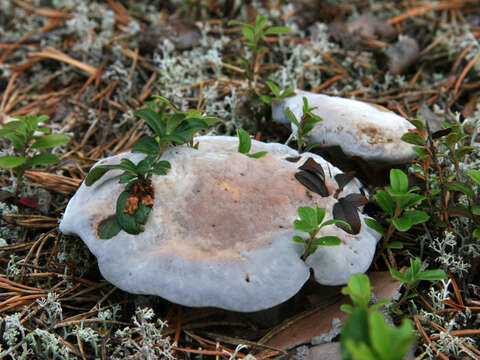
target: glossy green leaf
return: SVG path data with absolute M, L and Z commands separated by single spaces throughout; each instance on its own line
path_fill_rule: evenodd
M 393 241 L 389 243 L 384 247 L 391 249 L 403 249 L 403 243 L 399 241 Z
M 408 178 L 407 176 L 402 170 L 398 169 L 391 169 L 390 172 L 390 181 L 391 187 L 395 192 L 402 193 L 406 193 L 408 190 Z
M 35 156 L 34 156 L 26 161 L 25 166 L 28 168 L 38 165 L 47 165 L 56 164 L 59 162 L 59 158 L 55 155 L 50 153 L 42 153 Z
M 32 148 L 37 149 L 41 149 L 48 148 L 60 145 L 67 143 L 70 139 L 70 137 L 66 135 L 62 134 L 51 134 L 42 137 L 32 144 Z
M 195 133 L 201 130 L 207 129 L 208 125 L 202 120 L 197 118 L 188 118 L 181 122 L 180 124 L 171 135 L 165 137 L 165 138 L 178 144 L 183 144 L 188 142 Z
M 261 152 L 259 152 L 251 154 L 245 154 L 249 157 L 254 158 L 260 158 L 266 155 L 269 152 L 263 151 Z
M 273 26 L 268 28 L 264 31 L 264 35 L 275 34 L 287 34 L 291 32 L 291 30 L 289 27 L 285 26 Z
M 178 113 L 174 114 L 169 117 L 168 118 L 166 122 L 166 133 L 167 135 L 171 135 L 174 131 L 185 119 L 186 118 L 184 114 Z
M 131 214 L 123 213 L 126 205 L 126 200 L 129 195 L 128 191 L 123 191 L 120 195 L 117 200 L 116 211 L 116 218 L 119 224 L 123 230 L 130 234 L 134 235 L 140 233 L 142 230 L 139 224 L 135 221 L 135 217 Z
M 415 119 L 409 119 L 410 123 L 412 123 L 417 129 L 422 134 L 425 129 L 425 127 L 423 121 L 419 119 L 413 118 Z
M 403 213 L 403 216 L 408 216 L 410 219 L 411 224 L 414 225 L 422 223 L 427 221 L 431 218 L 430 217 L 426 212 L 418 210 L 408 210 Z
M 141 224 L 145 224 L 152 209 L 152 207 L 144 205 L 140 203 L 138 206 L 138 208 L 134 215 L 136 223 Z
M 404 134 L 403 134 L 401 138 L 401 140 L 410 144 L 416 145 L 423 146 L 426 144 L 425 138 L 421 135 L 419 133 L 413 132 L 408 132 Z
M 119 183 L 122 184 L 127 183 L 135 178 L 137 178 L 137 176 L 129 172 L 125 172 L 120 176 L 119 181 Z
M 475 193 L 472 188 L 468 185 L 464 183 L 457 181 L 452 181 L 447 184 L 445 188 L 448 190 L 458 191 L 461 192 L 466 195 L 472 199 L 475 198 Z
M 121 228 L 115 216 L 114 215 L 109 217 L 101 222 L 100 223 L 98 227 L 97 232 L 99 238 L 104 240 L 113 238 L 115 236 L 121 231 Z
M 139 153 L 139 152 L 148 154 L 152 155 L 156 155 L 158 154 L 160 149 L 158 143 L 155 139 L 150 136 L 143 136 L 132 145 L 131 151 L 135 153 Z
M 27 157 L 22 157 L 10 156 L 6 155 L 8 156 L 1 156 L 0 159 L 0 168 L 10 169 L 11 168 L 15 168 L 23 164 L 27 161 Z
M 433 270 L 428 270 L 422 271 L 417 275 L 417 279 L 422 280 L 433 281 L 447 279 L 447 275 L 444 270 L 438 269 L 431 269 Z
M 85 184 L 86 186 L 90 186 L 103 176 L 103 175 L 111 169 L 110 167 L 102 165 L 99 165 L 90 170 L 90 171 L 86 177 L 85 180 Z
M 166 127 L 162 117 L 159 113 L 149 108 L 137 110 L 134 114 L 139 117 L 146 121 L 149 126 L 150 126 L 157 136 L 164 137 L 166 134 Z
M 315 246 L 337 246 L 341 244 L 341 241 L 338 237 L 334 236 L 323 236 L 325 237 L 316 238 L 314 239 L 313 244 Z
M 251 146 L 251 140 L 250 135 L 246 131 L 242 129 L 238 129 L 237 131 L 237 135 L 239 140 L 238 148 L 238 152 L 239 152 L 243 154 L 248 154 L 250 150 Z
M 403 215 L 398 218 L 394 219 L 392 219 L 392 222 L 397 230 L 403 232 L 409 230 L 413 224 L 409 216 L 405 215 Z
M 270 89 L 274 95 L 276 97 L 280 97 L 280 90 L 278 86 L 275 82 L 269 81 L 267 79 L 266 83 L 267 85 Z
M 304 239 L 301 237 L 297 235 L 296 235 L 292 237 L 292 241 L 296 242 L 297 243 L 304 244 L 305 246 L 306 242 L 305 239 Z
M 374 197 L 378 203 L 381 208 L 386 212 L 391 215 L 393 215 L 395 210 L 395 204 L 393 200 L 389 194 L 383 190 L 379 190 L 375 193 Z
M 470 178 L 478 185 L 480 186 L 480 170 L 469 170 L 467 173 Z
M 364 221 L 366 225 L 377 232 L 383 236 L 385 235 L 385 232 L 381 224 L 377 221 L 373 219 L 369 218 L 365 218 Z

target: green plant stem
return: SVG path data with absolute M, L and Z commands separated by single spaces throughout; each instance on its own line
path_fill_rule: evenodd
M 307 245 L 305 248 L 304 254 L 303 254 L 301 258 L 304 262 L 307 259 L 308 255 L 309 254 L 313 244 L 313 242 L 320 229 L 318 229 L 311 233 L 310 232 L 310 236 L 308 240 L 307 241 Z
M 446 191 L 443 176 L 442 170 L 438 161 L 436 154 L 436 150 L 433 141 L 432 137 L 430 135 L 428 136 L 429 150 L 430 154 L 439 175 L 440 188 L 441 192 L 441 204 L 443 219 L 447 226 L 449 231 L 452 231 L 451 226 L 449 222 L 447 207 L 446 200 Z

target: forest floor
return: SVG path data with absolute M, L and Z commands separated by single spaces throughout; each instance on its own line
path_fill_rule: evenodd
M 79 237 L 63 235 L 57 227 L 66 205 L 94 163 L 102 158 L 124 152 L 147 131 L 143 121 L 133 114 L 155 95 L 164 96 L 183 110 L 198 109 L 222 120 L 213 126 L 209 134 L 234 135 L 237 129 L 244 128 L 258 140 L 285 142 L 290 134 L 289 128 L 273 123 L 269 106 L 260 100 L 262 95 L 272 95 L 265 81 L 275 81 L 281 89 L 292 88 L 355 99 L 383 106 L 406 118 L 419 118 L 432 124 L 457 123 L 466 137 L 454 142 L 454 147 L 478 145 L 480 110 L 480 4 L 477 0 L 431 1 L 380 1 L 358 0 L 331 1 L 229 0 L 155 1 L 111 0 L 105 1 L 9 0 L 0 2 L 0 126 L 16 115 L 49 115 L 44 124 L 55 132 L 70 135 L 70 141 L 51 150 L 60 160 L 57 164 L 29 169 L 16 197 L 17 178 L 12 170 L 0 171 L 0 288 L 0 358 L 25 359 L 108 359 L 169 357 L 183 359 L 243 358 L 272 359 L 288 356 L 292 358 L 321 358 L 313 351 L 322 333 L 327 341 L 339 339 L 336 318 L 345 319 L 339 307 L 348 300 L 340 294 L 341 287 L 326 288 L 308 282 L 297 296 L 276 308 L 250 315 L 212 308 L 185 308 L 154 296 L 139 296 L 124 292 L 102 278 L 95 258 Z M 395 232 L 392 239 L 403 243 L 403 249 L 388 250 L 400 269 L 409 265 L 408 257 L 422 257 L 425 266 L 444 269 L 449 275 L 447 280 L 420 283 L 391 315 L 396 324 L 404 317 L 410 318 L 419 335 L 414 350 L 417 359 L 480 359 L 480 304 L 478 187 L 464 174 L 480 165 L 480 151 L 470 147 L 468 153 L 445 155 L 431 172 L 437 195 L 425 194 L 442 215 L 432 216 L 426 226 L 417 225 L 407 232 Z M 267 35 L 258 41 L 263 47 L 258 53 L 249 48 L 241 25 L 228 25 L 231 18 L 252 24 L 259 13 L 269 20 L 267 25 L 289 27 L 290 33 Z M 379 298 L 393 299 L 406 291 L 389 275 L 386 258 L 378 255 L 368 274 Z M 0 155 L 15 155 L 14 148 L 6 137 L 0 140 Z M 475 193 L 448 187 L 441 179 L 466 183 Z M 385 224 L 386 218 L 374 203 L 369 214 Z M 422 163 L 402 167 L 416 173 Z M 463 174 L 452 175 L 456 164 Z M 433 144 L 441 153 L 443 144 Z

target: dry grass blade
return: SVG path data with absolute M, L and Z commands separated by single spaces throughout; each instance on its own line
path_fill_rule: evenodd
M 80 185 L 83 180 L 79 179 L 75 179 L 60 175 L 53 174 L 45 172 L 27 170 L 25 173 L 25 177 L 31 180 L 37 184 L 48 189 L 64 194 L 71 194 L 75 192 Z

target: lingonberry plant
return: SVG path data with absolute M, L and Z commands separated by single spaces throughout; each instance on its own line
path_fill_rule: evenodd
M 166 175 L 171 166 L 169 162 L 161 159 L 163 153 L 169 146 L 186 144 L 191 147 L 198 147 L 193 142 L 193 135 L 199 131 L 206 129 L 219 119 L 214 117 L 204 116 L 197 110 L 184 113 L 177 108 L 166 98 L 159 96 L 155 96 L 161 104 L 160 109 L 156 111 L 156 104 L 152 102 L 148 103 L 148 108 L 137 110 L 135 114 L 144 120 L 151 128 L 155 135 L 151 136 L 145 135 L 135 142 L 132 147 L 132 152 L 146 154 L 145 158 L 136 164 L 125 158 L 121 159 L 119 164 L 109 165 L 99 165 L 92 169 L 85 179 L 86 186 L 91 186 L 106 173 L 111 170 L 124 170 L 119 177 L 119 183 L 126 185 L 116 202 L 116 213 L 102 222 L 99 227 L 99 238 L 110 239 L 122 230 L 130 234 L 137 234 L 143 231 L 143 227 L 152 208 L 155 196 L 151 182 L 152 175 Z M 173 114 L 167 114 L 167 108 L 173 110 Z
M 13 169 L 17 177 L 15 195 L 18 195 L 25 171 L 30 168 L 39 165 L 48 165 L 58 163 L 59 159 L 56 155 L 48 152 L 38 152 L 41 150 L 50 148 L 67 143 L 70 139 L 69 136 L 62 134 L 50 134 L 51 129 L 40 125 L 40 123 L 48 119 L 48 115 L 34 116 L 15 116 L 18 120 L 6 123 L 0 130 L 0 136 L 6 136 L 12 143 L 15 149 L 16 155 L 6 155 L 0 157 L 0 168 L 9 169 Z
M 335 224 L 342 225 L 350 229 L 350 225 L 346 222 L 342 220 L 330 219 L 332 220 L 323 221 L 327 210 L 319 208 L 316 204 L 315 209 L 307 206 L 303 207 L 298 207 L 297 211 L 300 219 L 294 221 L 294 229 L 308 233 L 310 235 L 305 238 L 297 235 L 292 238 L 293 241 L 304 245 L 304 253 L 302 256 L 303 261 L 310 255 L 314 253 L 319 246 L 337 246 L 342 242 L 337 236 L 328 236 L 316 237 L 321 229 L 326 226 Z
M 309 107 L 308 101 L 306 97 L 303 97 L 303 114 L 300 120 L 297 120 L 296 116 L 293 113 L 289 108 L 286 108 L 285 113 L 290 122 L 294 124 L 297 128 L 296 132 L 297 144 L 297 148 L 298 152 L 309 151 L 319 145 L 315 143 L 310 145 L 304 149 L 304 146 L 306 142 L 305 136 L 310 132 L 319 121 L 323 121 L 321 117 L 313 113 L 313 111 L 317 107 Z

